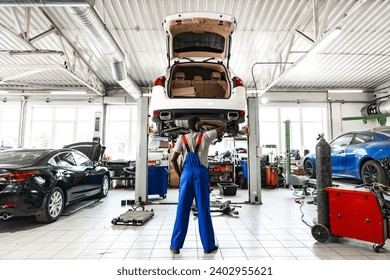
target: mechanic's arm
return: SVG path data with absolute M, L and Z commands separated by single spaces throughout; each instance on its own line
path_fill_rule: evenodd
M 218 122 L 201 121 L 198 121 L 196 125 L 197 127 L 195 128 L 199 129 L 203 127 L 205 125 L 209 126 L 213 126 L 214 128 L 217 132 L 217 137 L 221 136 L 223 133 L 226 127 L 226 123 L 220 122 L 216 123 Z
M 175 152 L 173 152 L 173 154 L 171 158 L 171 162 L 175 171 L 179 177 L 180 179 L 181 173 L 178 162 L 178 158 L 180 155 L 179 153 Z

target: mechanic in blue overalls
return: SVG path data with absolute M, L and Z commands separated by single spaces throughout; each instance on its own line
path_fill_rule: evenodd
M 211 142 L 221 135 L 226 127 L 226 124 L 222 123 L 218 124 L 213 122 L 203 121 L 196 117 L 193 117 L 188 120 L 188 125 L 191 131 L 190 133 L 183 135 L 179 137 L 173 150 L 173 154 L 171 160 L 173 166 L 180 179 L 179 196 L 175 223 L 172 235 L 170 250 L 175 254 L 179 254 L 184 243 L 188 228 L 190 213 L 194 197 L 196 203 L 198 214 L 199 232 L 204 251 L 207 254 L 216 251 L 218 247 L 215 242 L 215 238 L 210 211 L 210 181 L 208 169 L 208 153 Z M 183 162 L 183 171 L 179 169 L 178 158 L 182 154 Z M 214 127 L 214 129 L 204 132 L 199 131 L 205 125 Z

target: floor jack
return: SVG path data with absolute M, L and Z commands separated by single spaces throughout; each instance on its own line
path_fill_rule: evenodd
M 239 214 L 240 213 L 236 210 L 234 209 L 237 207 L 242 207 L 240 206 L 232 206 L 230 200 L 228 200 L 224 202 L 216 201 L 211 201 L 210 204 L 210 212 L 213 213 L 220 213 L 229 215 L 233 217 L 237 217 Z M 198 215 L 196 204 L 194 203 L 192 207 L 193 215 L 196 216 Z
M 370 185 L 361 185 L 354 187 L 330 187 L 326 188 L 329 198 L 329 213 L 330 227 L 326 226 L 320 223 L 314 225 L 311 229 L 312 236 L 318 241 L 324 242 L 328 239 L 330 235 L 337 237 L 345 237 L 374 243 L 373 248 L 375 252 L 379 253 L 389 235 L 390 202 L 388 199 L 390 196 L 390 187 L 377 183 Z

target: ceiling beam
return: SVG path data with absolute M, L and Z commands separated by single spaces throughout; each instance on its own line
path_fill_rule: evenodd
M 30 26 L 31 8 L 22 6 L 20 10 L 13 6 L 10 11 L 13 15 L 15 20 L 15 25 L 20 35 L 15 32 L 0 22 L 0 31 L 8 34 L 19 42 L 23 51 L 15 50 L 11 50 L 8 52 L 10 55 L 17 54 L 33 55 L 54 54 L 66 55 L 65 67 L 68 65 L 68 69 L 59 64 L 55 66 L 51 65 L 47 66 L 42 65 L 38 65 L 38 69 L 65 69 L 67 74 L 75 79 L 78 83 L 80 82 L 98 94 L 103 95 L 104 89 L 105 88 L 103 83 L 91 67 L 75 48 L 64 36 L 42 9 L 38 8 L 32 10 L 42 15 L 51 25 L 47 30 L 33 37 L 29 41 L 30 35 Z M 63 50 L 54 51 L 52 50 L 42 50 L 35 47 L 34 44 L 41 39 L 50 35 L 57 36 L 59 39 L 59 45 Z M 20 11 L 24 11 L 25 17 L 23 23 L 19 14 Z M 19 65 L 19 67 L 13 67 L 13 69 L 19 69 L 24 70 L 26 69 L 24 65 Z M 21 73 L 14 76 L 16 77 L 26 75 Z M 71 49 L 71 55 L 66 49 Z M 78 67 L 76 67 L 76 60 L 78 63 Z M 0 65 L 3 69 L 5 65 Z M 68 72 L 72 70 L 72 75 Z M 85 77 L 84 81 L 81 77 Z M 26 48 L 32 51 L 25 50 Z
M 80 66 L 78 68 L 81 72 L 82 76 L 87 77 L 94 77 L 90 79 L 94 82 L 93 83 L 94 91 L 98 92 L 101 95 L 104 91 L 105 86 L 91 66 L 77 50 L 73 45 L 60 30 L 52 20 L 41 7 L 38 10 L 50 23 L 55 29 L 58 36 L 60 45 L 67 59 L 66 61 L 68 68 L 72 70 L 77 77 L 80 78 L 76 73 L 76 61 L 78 61 Z M 66 47 L 66 43 L 71 49 L 73 51 L 69 54 Z M 89 84 L 90 81 L 84 80 L 83 83 Z
M 282 73 L 278 76 L 274 77 L 274 79 L 267 85 L 266 85 L 264 89 L 260 89 L 260 96 L 269 90 L 279 82 L 283 76 L 287 74 L 293 67 L 297 67 L 305 59 L 312 49 L 313 49 L 331 33 L 328 29 L 325 34 L 319 34 L 318 37 L 319 39 L 316 41 L 311 50 L 299 57 L 292 66 L 288 68 Z M 348 19 L 365 4 L 367 0 L 360 0 L 354 4 L 343 16 L 335 25 L 337 27 L 342 26 L 344 22 Z M 312 1 L 309 1 L 306 7 L 294 25 L 294 29 L 290 33 L 294 32 L 304 15 L 307 11 L 308 5 L 312 5 Z M 326 29 L 323 26 L 322 29 Z
M 390 94 L 390 80 L 388 81 L 384 83 L 383 83 L 375 88 L 374 87 L 374 91 L 387 90 Z
M 32 44 L 41 39 L 53 33 L 54 32 L 56 32 L 56 29 L 53 27 L 51 27 L 51 28 L 37 35 L 32 38 L 31 37 L 28 41 Z
M 43 69 L 57 69 L 62 66 L 60 66 L 56 64 L 51 65 L 47 64 L 0 64 L 0 69 L 38 69 L 36 68 Z
M 7 76 L 0 80 L 0 84 L 2 82 L 8 81 L 15 80 L 28 76 L 29 76 L 45 71 L 49 70 L 48 69 L 40 68 L 39 69 L 35 69 L 31 70 L 21 73 L 13 75 Z

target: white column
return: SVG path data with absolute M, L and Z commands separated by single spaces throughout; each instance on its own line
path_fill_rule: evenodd
M 248 124 L 249 128 L 248 143 L 248 181 L 249 201 L 250 203 L 261 204 L 261 166 L 260 162 L 261 158 L 260 137 L 258 129 L 259 127 L 259 100 L 257 96 L 255 97 L 248 97 Z
M 135 202 L 138 204 L 146 202 L 148 197 L 148 97 L 142 97 L 137 100 L 138 120 L 138 124 L 136 162 L 136 167 L 135 190 Z

